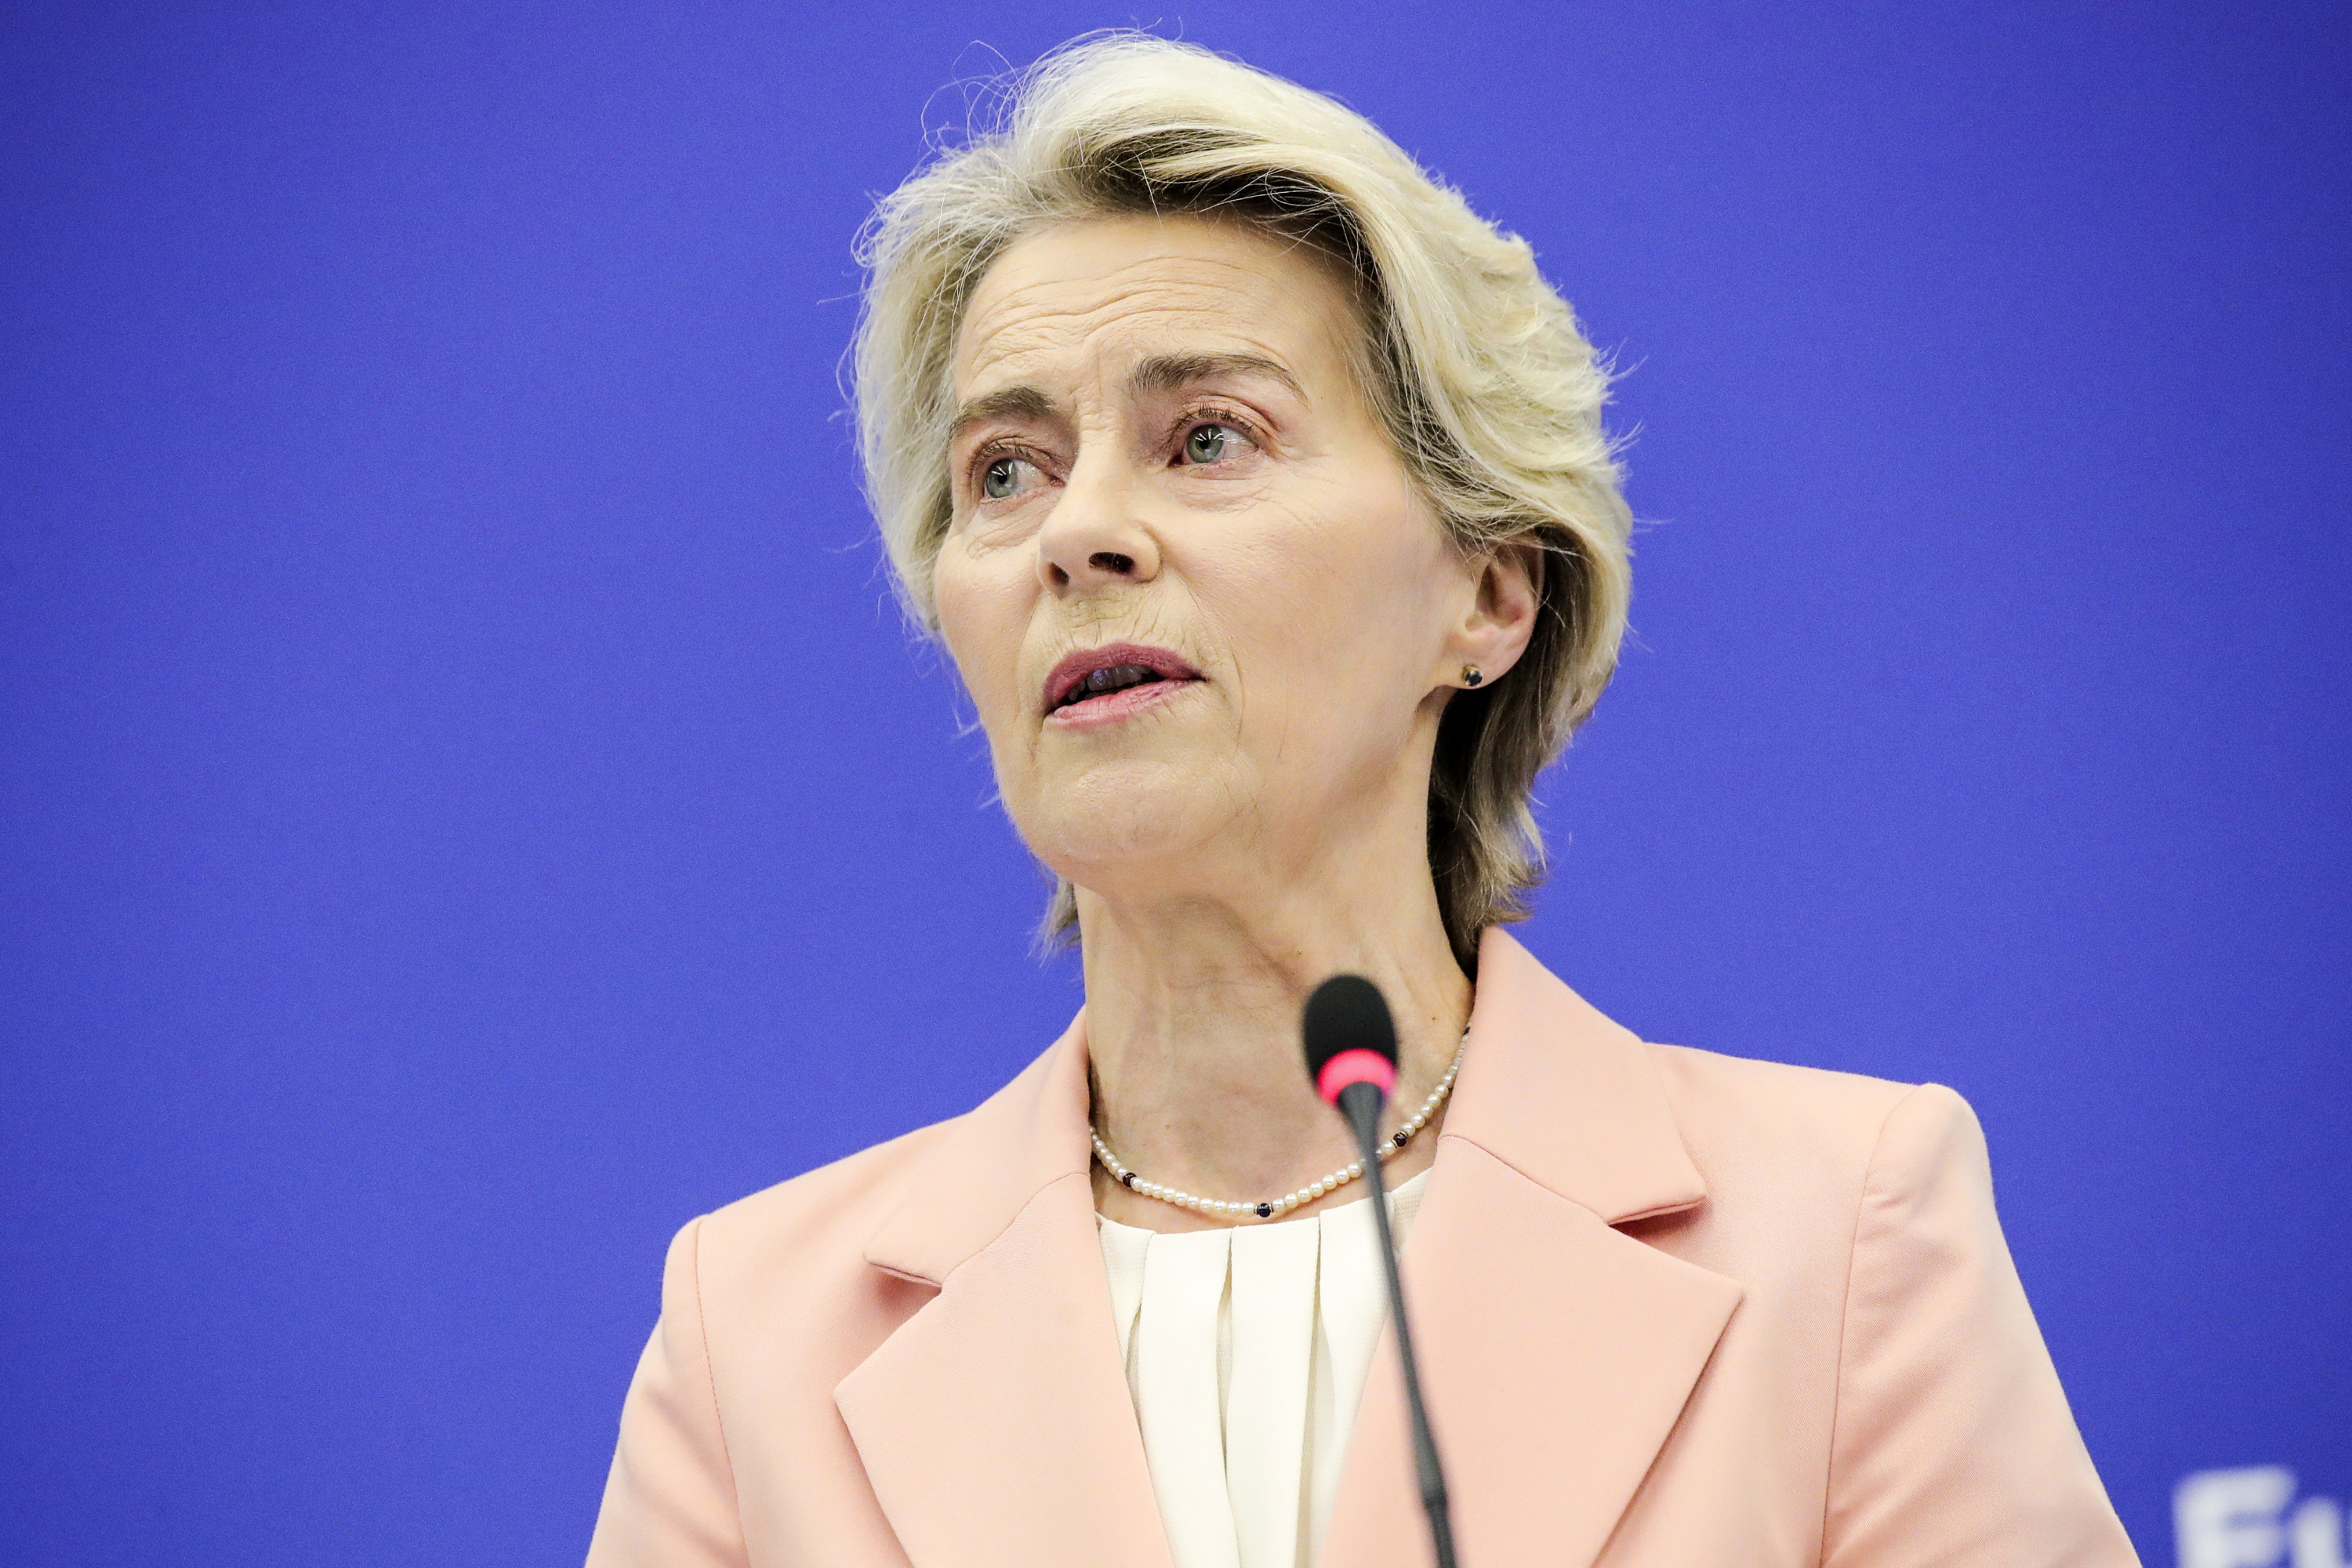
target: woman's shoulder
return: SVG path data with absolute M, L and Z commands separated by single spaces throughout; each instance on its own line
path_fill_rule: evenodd
M 1853 1073 L 1769 1061 L 1679 1046 L 1651 1044 L 1644 1048 L 1660 1076 L 1687 1150 L 1714 1190 L 1727 1184 L 1779 1189 L 1791 1197 L 1804 1192 L 1842 1206 L 1873 1191 L 1926 1182 L 1939 1173 L 1981 1171 L 1985 1163 L 1983 1136 L 1974 1113 L 1962 1095 L 1938 1083 L 1914 1084 Z
M 864 1272 L 866 1245 L 923 1176 L 937 1149 L 964 1118 L 959 1117 L 914 1130 L 728 1204 L 696 1221 L 703 1289 L 721 1293 L 754 1279 L 789 1278 L 810 1283 Z
M 1644 1042 L 1644 1048 L 1679 1108 L 1733 1110 L 1797 1118 L 1810 1132 L 1852 1135 L 1859 1130 L 1875 1126 L 1897 1103 L 1927 1086 L 1842 1070 L 1802 1066 L 1677 1045 Z

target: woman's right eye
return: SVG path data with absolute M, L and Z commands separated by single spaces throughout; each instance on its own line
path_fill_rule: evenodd
M 985 497 L 993 500 L 1008 499 L 1018 493 L 1022 483 L 1021 468 L 1027 466 L 1020 458 L 1002 457 L 990 461 L 983 472 L 982 489 Z

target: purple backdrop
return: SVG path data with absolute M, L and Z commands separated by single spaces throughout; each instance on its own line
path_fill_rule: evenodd
M 0 1556 L 41 1564 L 572 1563 L 583 1551 L 667 1235 L 691 1215 L 978 1100 L 1050 1039 L 1076 1001 L 1073 972 L 1024 955 L 1042 886 L 999 815 L 940 664 L 901 636 L 857 498 L 835 372 L 854 316 L 851 232 L 964 100 L 940 86 L 1135 13 L 1105 8 L 624 4 L 13 7 L 0 46 L 5 282 L 0 319 Z M 2352 1495 L 2352 27 L 2341 5 L 1454 4 L 1197 5 L 1158 23 L 1347 98 L 1526 236 L 1620 363 L 1641 535 L 1635 639 L 1618 685 L 1545 795 L 1558 863 L 1529 944 L 1599 1005 L 1653 1038 L 1957 1086 L 1989 1127 L 2010 1236 L 2093 1451 L 2149 1562 L 2171 1561 L 2175 1484 L 2219 1467 L 2291 1466 L 2288 1499 Z

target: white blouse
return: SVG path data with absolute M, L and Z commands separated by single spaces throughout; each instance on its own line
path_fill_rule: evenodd
M 1250 1227 L 1164 1235 L 1097 1218 L 1127 1376 L 1175 1568 L 1309 1568 L 1320 1551 L 1350 1432 L 1386 1312 L 1374 1218 L 1365 1199 L 1305 1219 Z M 1426 1170 L 1388 1195 L 1397 1244 L 1402 1247 L 1426 1185 Z

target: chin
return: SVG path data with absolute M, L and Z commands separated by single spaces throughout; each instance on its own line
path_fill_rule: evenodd
M 1240 799 L 1226 766 L 1187 760 L 1128 760 L 1087 767 L 1078 776 L 1043 787 L 1015 820 L 1034 853 L 1060 874 L 1083 887 L 1123 881 L 1122 870 L 1196 853 L 1234 822 Z

